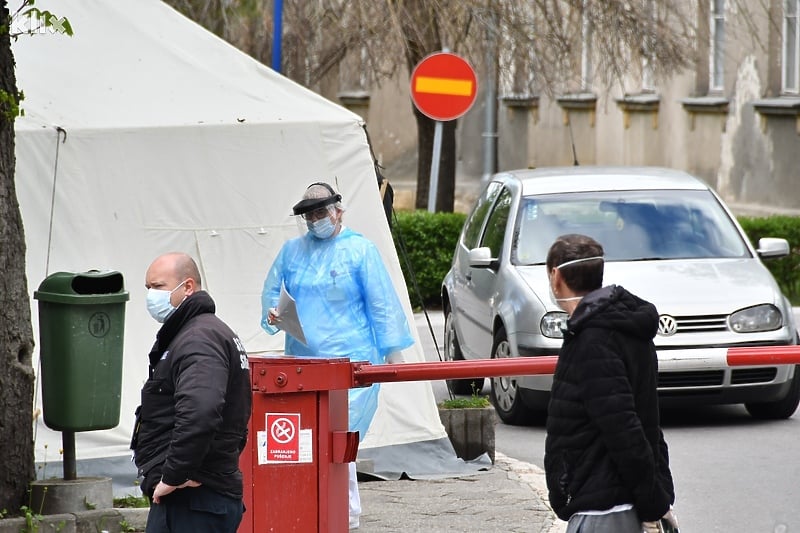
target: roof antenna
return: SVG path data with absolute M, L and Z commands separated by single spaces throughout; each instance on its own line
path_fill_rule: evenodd
M 573 133 L 571 125 L 571 117 L 567 113 L 567 121 L 569 129 L 570 138 L 573 156 L 574 162 L 573 161 L 574 166 L 579 166 L 579 163 L 577 157 Z

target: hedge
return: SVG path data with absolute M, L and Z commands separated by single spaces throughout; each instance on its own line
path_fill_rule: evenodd
M 774 215 L 767 217 L 736 217 L 754 246 L 758 247 L 758 240 L 763 237 L 777 237 L 786 239 L 790 246 L 790 256 L 778 259 L 766 259 L 762 261 L 772 273 L 785 295 L 796 305 L 800 304 L 800 280 L 798 276 L 800 272 L 800 223 L 800 217 L 795 217 Z
M 395 213 L 392 231 L 412 305 L 416 308 L 439 308 L 441 304 L 441 283 L 450 267 L 457 242 L 466 215 L 459 213 L 430 213 L 426 211 L 400 211 Z M 800 217 L 772 216 L 768 217 L 738 217 L 739 222 L 753 244 L 757 247 L 759 238 L 767 236 L 785 238 L 790 243 L 791 255 L 780 259 L 765 259 L 764 263 L 776 279 L 783 291 L 795 305 L 800 305 L 800 232 Z
M 413 307 L 437 308 L 441 306 L 441 284 L 450 267 L 456 246 L 466 215 L 459 213 L 430 213 L 426 211 L 396 211 L 392 231 L 411 302 Z M 416 288 L 413 282 L 416 278 Z

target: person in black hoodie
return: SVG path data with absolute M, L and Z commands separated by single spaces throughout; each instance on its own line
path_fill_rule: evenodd
M 547 420 L 544 463 L 550 503 L 560 519 L 568 521 L 567 532 L 636 533 L 658 531 L 662 519 L 677 528 L 672 508 L 675 497 L 666 444 L 660 426 L 657 390 L 657 359 L 653 339 L 657 331 L 658 313 L 653 305 L 616 285 L 602 286 L 604 259 L 602 246 L 590 237 L 572 234 L 559 237 L 549 249 L 546 264 L 553 301 L 569 315 L 553 380 Z
M 143 386 L 131 445 L 142 482 L 140 488 L 151 500 L 146 529 L 148 533 L 210 532 L 235 533 L 243 516 L 243 477 L 239 467 L 239 455 L 246 445 L 248 423 L 251 411 L 251 390 L 247 354 L 239 338 L 215 313 L 214 300 L 202 289 L 199 271 L 192 257 L 181 253 L 169 253 L 156 258 L 146 272 L 147 306 L 152 318 L 163 323 L 149 356 L 149 378 Z

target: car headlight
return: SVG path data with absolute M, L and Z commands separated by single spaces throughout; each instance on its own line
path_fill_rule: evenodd
M 563 312 L 549 312 L 543 316 L 540 326 L 544 336 L 552 338 L 563 338 L 563 330 L 565 330 L 567 326 L 568 315 Z
M 738 311 L 730 315 L 729 322 L 731 329 L 735 332 L 740 333 L 744 333 L 764 331 L 770 331 L 778 329 L 782 326 L 782 316 L 780 310 L 772 304 L 763 304 Z

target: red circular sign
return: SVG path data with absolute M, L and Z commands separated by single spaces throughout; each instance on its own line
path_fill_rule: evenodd
M 448 52 L 438 52 L 428 56 L 415 66 L 411 76 L 411 94 L 413 102 L 419 111 L 433 120 L 446 121 L 457 119 L 467 112 L 475 101 L 477 90 L 477 82 L 475 71 L 467 61 L 459 56 Z

